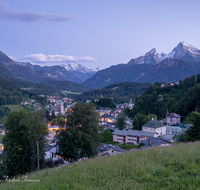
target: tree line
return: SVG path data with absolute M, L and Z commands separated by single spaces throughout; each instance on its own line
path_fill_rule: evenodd
M 102 89 L 93 90 L 85 92 L 79 95 L 73 95 L 73 99 L 84 102 L 89 99 L 90 100 L 94 100 L 98 99 L 102 97 L 108 97 L 112 98 L 115 104 L 121 103 L 125 103 L 130 101 L 130 97 L 131 98 L 134 100 L 136 96 L 139 96 L 144 93 L 144 91 L 152 84 L 148 83 L 144 83 L 130 82 L 120 82 L 122 83 L 118 83 L 112 84 Z
M 130 117 L 135 117 L 138 113 L 146 115 L 150 114 L 154 114 L 158 116 L 158 120 L 159 119 L 165 118 L 165 116 L 167 109 L 168 109 L 170 113 L 174 112 L 180 114 L 185 119 L 187 115 L 193 111 L 198 110 L 200 109 L 200 74 L 196 75 L 198 76 L 194 75 L 185 79 L 184 81 L 180 80 L 178 85 L 168 86 L 161 88 L 161 83 L 156 83 L 147 88 L 143 95 L 139 96 L 141 97 L 136 97 L 135 102 L 135 104 L 132 110 L 126 110 L 126 114 Z M 157 97 L 162 94 L 163 99 L 161 100 Z

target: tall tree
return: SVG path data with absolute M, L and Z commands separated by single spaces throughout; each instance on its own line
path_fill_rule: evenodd
M 126 115 L 122 113 L 121 112 L 118 116 L 116 123 L 116 127 L 120 130 L 124 130 L 122 129 L 126 128 L 126 124 L 125 119 L 126 121 Z
M 200 113 L 196 112 L 192 112 L 190 115 L 190 121 L 192 121 L 193 125 L 193 126 L 189 128 L 186 132 L 186 133 L 188 136 L 188 141 L 195 141 L 200 140 Z
M 105 129 L 102 134 L 103 138 L 103 142 L 106 143 L 110 144 L 111 142 L 112 144 L 113 139 L 111 131 L 109 129 Z
M 35 155 L 34 150 L 35 150 L 31 132 L 30 127 L 25 124 L 23 120 L 27 120 L 28 116 L 24 111 L 20 110 L 19 112 L 15 111 L 10 113 L 7 118 L 7 122 L 5 124 L 6 134 L 4 138 L 3 139 L 4 148 L 3 153 L 3 162 L 6 167 L 6 169 L 5 173 L 10 177 L 16 176 L 16 175 L 20 174 L 24 174 L 33 171 L 35 168 Z
M 44 150 L 45 137 L 48 133 L 47 132 L 47 126 L 43 123 L 44 117 L 44 113 L 40 110 L 35 111 L 37 112 L 29 112 L 28 114 L 29 116 L 27 121 L 26 124 L 29 125 L 31 130 L 31 134 L 33 135 L 34 140 L 36 144 L 37 152 L 37 166 L 38 172 L 40 169 L 40 161 L 44 160 L 44 154 L 43 156 L 40 152 L 40 149 Z M 42 151 L 41 151 L 41 152 L 45 153 Z
M 79 102 L 72 108 L 71 113 L 68 113 L 67 118 L 66 130 L 61 131 L 58 137 L 58 141 L 57 144 L 59 147 L 59 153 L 65 158 L 71 158 L 75 160 L 82 157 L 91 157 L 96 155 L 98 151 L 98 147 L 100 144 L 101 139 L 101 135 L 98 132 L 100 119 L 99 118 L 99 114 L 94 110 L 95 106 L 94 104 L 88 104 Z
M 146 117 L 145 115 L 138 113 L 137 113 L 133 120 L 133 129 L 136 130 L 142 130 L 142 127 L 145 123 L 145 121 L 144 121 Z
M 56 118 L 55 113 L 55 111 L 53 109 L 52 112 L 51 118 L 54 119 Z
M 139 124 L 139 122 L 136 116 L 133 120 L 132 126 L 133 124 L 133 130 L 139 130 L 140 129 Z

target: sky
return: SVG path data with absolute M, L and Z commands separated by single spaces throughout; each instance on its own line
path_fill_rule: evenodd
M 42 66 L 50 65 L 59 65 L 69 63 L 77 63 L 93 69 L 99 66 L 102 70 L 113 65 L 129 62 L 131 59 L 139 57 L 155 47 L 158 53 L 168 53 L 181 42 L 184 41 L 200 49 L 200 8 L 200 0 L 95 0 L 36 0 L 32 1 L 22 0 L 0 0 L 0 51 L 1 51 L 16 61 L 22 62 L 28 62 Z

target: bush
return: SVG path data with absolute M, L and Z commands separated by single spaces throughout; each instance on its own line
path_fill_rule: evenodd
M 46 161 L 45 163 L 45 167 L 48 168 L 58 167 L 59 165 L 64 164 L 64 161 L 61 159 L 59 159 L 54 161 L 52 160 Z
M 45 162 L 45 168 L 50 168 L 54 167 L 53 160 L 48 160 L 50 161 Z
M 61 159 L 57 159 L 59 160 L 55 160 L 54 163 L 53 161 L 54 167 L 58 167 L 59 165 L 64 164 L 64 161 Z

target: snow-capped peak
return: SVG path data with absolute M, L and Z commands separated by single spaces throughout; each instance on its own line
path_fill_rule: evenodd
M 95 69 L 89 69 L 92 71 L 96 71 L 96 72 L 101 70 L 99 66 Z
M 135 60 L 134 62 L 138 64 L 149 63 L 157 63 L 157 64 L 167 59 L 182 59 L 186 61 L 199 61 L 200 59 L 200 50 L 189 44 L 183 41 L 184 42 L 180 42 L 170 53 L 166 54 L 162 52 L 161 54 L 157 53 L 155 48 L 152 49 L 143 56 L 142 56 L 138 58 L 134 59 Z
M 98 66 L 97 68 L 93 70 L 94 69 L 90 69 L 85 66 L 81 64 L 71 63 L 66 63 L 68 64 L 63 64 L 59 66 L 63 67 L 68 71 L 78 71 L 84 73 L 92 72 L 96 72 L 100 70 L 100 69 Z
M 183 42 L 180 43 L 184 46 L 191 47 L 195 47 L 191 45 L 183 41 Z
M 166 59 L 180 59 L 186 55 L 186 54 L 190 54 L 190 56 L 194 57 L 198 56 L 199 58 L 200 54 L 200 50 L 199 50 L 193 46 L 183 41 L 184 42 L 180 42 L 170 53 L 166 54 L 163 53 L 159 54 L 158 55 L 158 62 L 160 62 Z

